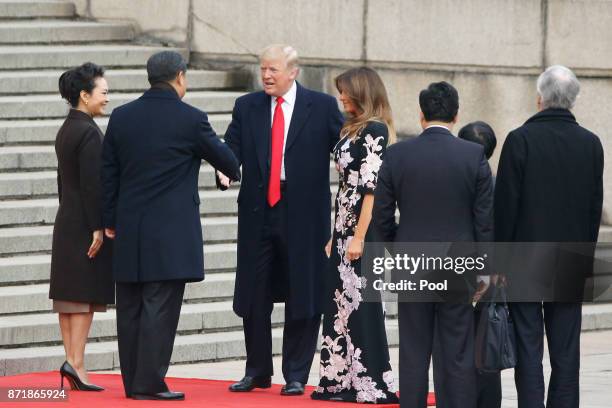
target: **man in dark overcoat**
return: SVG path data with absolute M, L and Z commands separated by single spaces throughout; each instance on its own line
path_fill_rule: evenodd
M 520 243 L 522 251 L 517 255 L 521 262 L 508 271 L 509 293 L 512 301 L 520 297 L 521 302 L 509 303 L 516 333 L 517 351 L 517 365 L 514 372 L 519 408 L 579 407 L 580 341 L 583 293 L 586 279 L 592 274 L 594 246 L 598 239 L 602 211 L 604 154 L 600 140 L 595 134 L 580 126 L 571 112 L 580 90 L 580 84 L 574 73 L 568 68 L 559 65 L 550 67 L 539 76 L 537 83 L 537 113 L 507 136 L 500 157 L 495 195 L 495 235 L 498 242 Z M 545 387 L 542 361 L 544 353 L 544 335 L 546 335 L 551 368 L 550 381 L 545 403 Z
M 230 391 L 250 391 L 254 388 L 268 388 L 273 373 L 271 319 L 274 302 L 285 301 L 282 369 L 286 384 L 280 392 L 284 395 L 302 395 L 316 348 L 321 312 L 320 296 L 323 292 L 324 276 L 328 272 L 324 249 L 331 231 L 330 152 L 338 141 L 343 119 L 334 97 L 306 89 L 295 81 L 298 71 L 296 51 L 291 46 L 275 45 L 265 48 L 260 57 L 261 77 L 264 89 L 241 97 L 236 101 L 231 122 L 224 138 L 241 163 L 243 175 L 238 198 L 238 259 L 233 309 L 243 320 L 247 357 L 245 378 L 230 387 Z
M 102 181 L 104 196 L 104 225 L 107 236 L 115 239 L 113 266 L 114 277 L 117 283 L 117 325 L 120 363 L 126 396 L 137 399 L 184 399 L 183 393 L 170 392 L 164 380 L 172 352 L 186 282 L 200 281 L 204 278 L 203 259 L 203 245 L 199 206 L 198 177 L 202 158 L 234 180 L 240 179 L 239 165 L 232 151 L 220 140 L 212 129 L 205 113 L 181 101 L 186 91 L 186 63 L 179 53 L 167 51 L 152 55 L 147 64 L 148 79 L 152 87 L 138 99 L 114 110 L 109 122 L 103 148 Z

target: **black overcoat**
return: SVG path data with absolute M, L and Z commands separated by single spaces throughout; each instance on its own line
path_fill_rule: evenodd
M 241 178 L 238 163 L 232 152 L 213 131 L 204 112 L 183 102 L 173 90 L 152 88 L 138 99 L 114 110 L 109 121 L 103 148 L 102 181 L 104 196 L 104 226 L 116 230 L 113 264 L 114 277 L 117 282 L 146 282 L 171 280 L 198 281 L 204 278 L 202 233 L 199 208 L 198 177 L 202 158 L 234 180 Z
M 583 290 L 586 279 L 593 274 L 593 256 L 598 238 L 602 211 L 604 154 L 600 140 L 596 135 L 579 125 L 571 112 L 564 109 L 546 109 L 529 118 L 524 125 L 510 132 L 504 144 L 500 157 L 495 194 L 495 233 L 497 242 L 529 243 L 521 244 L 520 248 L 510 252 L 512 261 L 504 272 L 515 282 L 509 288 L 509 295 L 515 299 L 534 301 L 542 299 L 568 302 L 581 301 L 584 293 L 591 300 L 590 286 Z
M 58 300 L 105 304 L 114 304 L 114 286 L 111 269 L 112 243 L 106 239 L 95 259 L 89 259 L 87 252 L 92 242 L 93 232 L 102 228 L 100 189 L 100 157 L 102 146 L 103 134 L 94 121 L 87 113 L 71 109 L 56 138 L 55 147 L 58 163 L 58 191 L 60 203 L 55 221 L 53 233 L 50 287 L 49 298 Z
M 284 193 L 288 204 L 288 271 L 275 271 L 273 276 L 288 276 L 289 293 L 275 293 L 275 301 L 284 301 L 288 294 L 294 319 L 311 317 L 321 313 L 321 303 L 327 259 L 323 250 L 331 231 L 330 152 L 338 141 L 343 119 L 335 99 L 329 95 L 309 90 L 298 84 L 296 100 L 286 141 L 284 161 L 287 187 Z M 224 138 L 241 162 L 243 175 L 238 198 L 238 256 L 234 300 L 234 311 L 241 317 L 248 316 L 251 304 L 251 290 L 255 281 L 255 267 L 264 219 L 269 172 L 271 127 L 271 97 L 261 91 L 243 96 L 236 101 L 231 122 Z

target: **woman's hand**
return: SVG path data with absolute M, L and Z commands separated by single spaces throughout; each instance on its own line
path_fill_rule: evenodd
M 329 259 L 331 255 L 332 244 L 332 240 L 330 237 L 330 239 L 327 244 L 326 244 L 324 249 L 326 254 Z
M 97 230 L 93 232 L 93 239 L 90 247 L 87 254 L 90 259 L 92 259 L 96 256 L 100 249 L 103 243 L 103 230 Z
M 363 239 L 353 236 L 348 245 L 346 256 L 349 261 L 354 261 L 359 259 L 362 255 L 364 243 Z

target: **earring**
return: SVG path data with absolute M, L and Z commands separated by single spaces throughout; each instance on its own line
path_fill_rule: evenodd
M 85 104 L 88 105 L 88 101 L 86 99 Z

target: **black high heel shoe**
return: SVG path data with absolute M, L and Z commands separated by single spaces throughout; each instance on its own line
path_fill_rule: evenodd
M 64 387 L 64 378 L 65 376 L 70 384 L 72 390 L 87 391 L 103 391 L 105 388 L 92 384 L 87 384 L 81 381 L 75 369 L 74 369 L 66 360 L 60 368 L 61 384 L 61 389 L 65 388 Z

